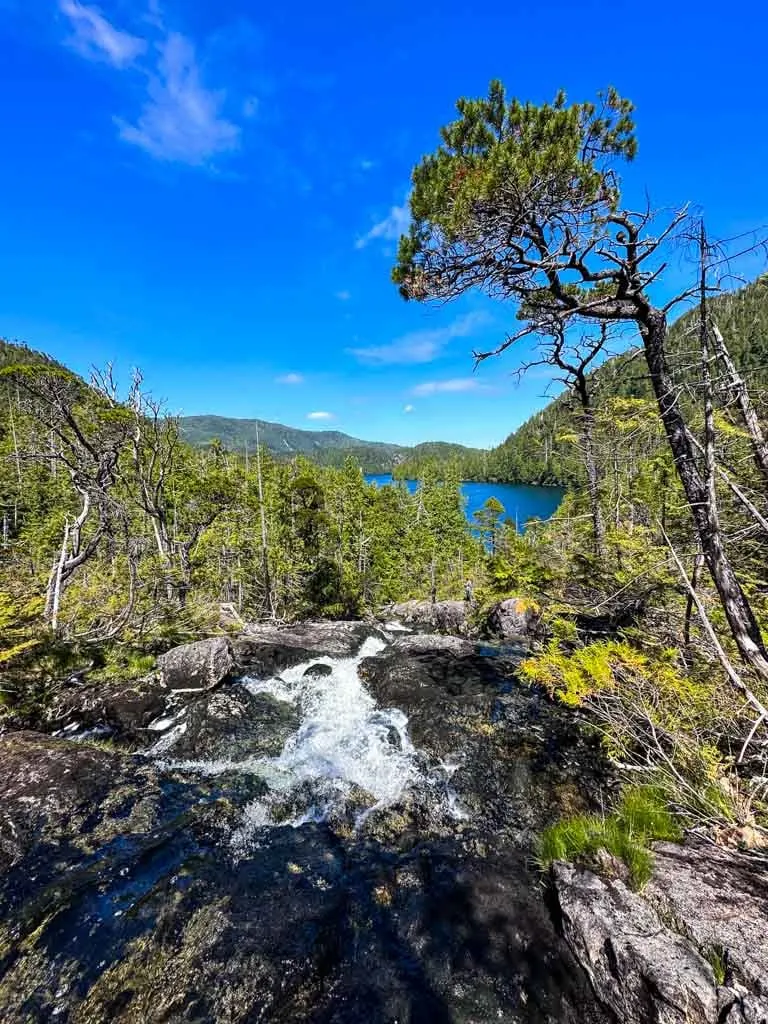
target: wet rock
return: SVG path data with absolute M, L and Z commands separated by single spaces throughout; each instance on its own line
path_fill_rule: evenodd
M 197 692 L 214 689 L 235 673 L 235 664 L 232 649 L 229 639 L 225 637 L 215 637 L 179 646 L 158 657 L 158 667 L 162 683 L 171 691 L 188 692 Z
M 544 694 L 519 684 L 514 676 L 514 661 L 480 655 L 474 645 L 460 638 L 429 635 L 401 637 L 378 656 L 363 660 L 359 672 L 380 706 L 400 708 L 408 716 L 408 731 L 413 743 L 431 759 L 434 784 L 443 789 L 445 804 L 468 821 L 523 843 L 548 823 L 561 816 L 599 808 L 600 795 L 606 781 L 605 765 L 596 740 L 585 735 L 573 713 L 550 702 Z
M 712 967 L 690 943 L 666 925 L 641 895 L 631 892 L 620 880 L 606 881 L 589 871 L 566 864 L 555 863 L 553 873 L 564 934 L 576 957 L 589 976 L 599 999 L 615 1013 L 619 1021 L 628 1024 L 652 1021 L 662 1024 L 716 1024 L 719 1012 L 716 983 Z
M 331 664 L 319 663 L 308 667 L 304 673 L 304 678 L 319 678 L 331 676 L 333 671 Z
M 514 680 L 511 661 L 481 655 L 472 644 L 456 636 L 403 637 L 380 657 L 365 660 L 369 690 L 382 698 L 384 709 L 366 708 L 366 722 L 380 728 L 382 751 L 404 750 L 409 739 L 386 708 L 395 705 L 411 716 L 410 738 L 424 745 L 414 756 L 418 776 L 394 806 L 374 805 L 375 794 L 337 776 L 334 747 L 311 778 L 237 770 L 233 752 L 247 759 L 263 740 L 276 751 L 283 730 L 296 725 L 293 706 L 235 682 L 204 693 L 174 694 L 191 760 L 218 757 L 235 763 L 213 776 L 174 769 L 175 746 L 160 761 L 29 734 L 0 739 L 0 758 L 8 776 L 0 780 L 0 817 L 4 871 L 0 875 L 0 1021 L 16 1024 L 61 1020 L 69 1024 L 260 1021 L 269 1024 L 388 1024 L 394 1021 L 445 1024 L 605 1024 L 607 1016 L 546 908 L 531 856 L 531 833 L 561 814 L 583 809 L 583 789 L 597 791 L 587 748 L 579 745 L 571 718 Z M 238 639 L 271 676 L 276 660 L 339 657 L 358 651 L 371 627 L 324 623 Z M 336 633 L 332 650 L 315 647 L 328 627 Z M 270 811 L 297 826 L 268 824 Z M 303 684 L 322 693 L 325 680 Z M 454 796 L 467 813 L 456 814 Z
M 34 732 L 12 732 L 0 737 L 0 762 L 4 768 L 0 776 L 0 870 L 5 871 L 18 864 L 35 848 L 46 849 L 60 843 L 82 850 L 91 849 L 116 835 L 133 829 L 146 830 L 152 825 L 160 792 L 157 774 L 150 764 L 134 757 L 87 744 L 59 740 Z
M 188 709 L 183 719 L 184 730 L 166 751 L 172 759 L 209 760 L 222 759 L 236 761 L 251 757 L 271 757 L 279 754 L 287 738 L 298 726 L 298 713 L 294 707 L 265 693 L 250 694 L 243 686 L 229 686 L 194 702 Z
M 529 600 L 517 597 L 503 600 L 492 607 L 487 615 L 487 628 L 492 635 L 497 636 L 504 640 L 512 640 L 529 637 L 535 633 L 540 619 L 541 613 L 539 607 Z
M 112 735 L 118 739 L 140 745 L 148 741 L 147 726 L 163 713 L 171 692 L 157 676 L 151 675 L 139 680 L 126 681 L 118 680 L 85 684 L 60 692 L 45 710 L 44 725 L 64 735 L 94 730 L 96 734 Z
M 233 649 L 241 674 L 262 678 L 268 678 L 277 674 L 282 670 L 318 657 L 345 658 L 354 656 L 369 637 L 379 635 L 377 629 L 369 624 L 355 621 L 319 621 L 283 626 L 261 623 L 248 625 L 242 635 L 233 641 Z
M 383 613 L 387 619 L 393 619 L 419 628 L 432 630 L 436 632 L 460 636 L 468 636 L 472 631 L 468 618 L 470 607 L 465 601 L 423 601 L 411 600 L 403 603 L 388 606 Z
M 21 960 L 12 966 L 0 995 L 2 1019 L 12 1024 L 61 1016 L 75 1024 L 141 1024 L 158 1021 L 263 1021 L 278 1024 L 392 1024 L 393 1020 L 442 1024 L 499 1021 L 503 1024 L 604 1024 L 605 1018 L 567 948 L 555 932 L 523 856 L 481 853 L 452 842 L 425 844 L 399 857 L 371 844 L 342 843 L 324 826 L 309 824 L 298 829 L 274 828 L 268 846 L 232 865 L 203 852 L 130 899 L 119 900 L 120 918 L 85 907 L 64 917 L 57 928 L 43 928 L 44 941 L 24 956 L 27 986 L 35 978 L 34 999 L 20 999 Z M 82 928 L 75 959 L 63 952 L 78 927 Z M 115 899 L 112 883 L 104 884 L 102 901 Z
M 432 635 L 414 635 L 400 638 L 378 656 L 366 659 L 361 663 L 360 673 L 370 691 L 381 706 L 401 708 L 408 715 L 410 735 L 417 746 L 428 746 L 436 753 L 446 753 L 453 745 L 452 735 L 461 722 L 461 716 L 468 709 L 480 710 L 487 715 L 494 695 L 505 680 L 501 665 L 476 654 L 474 644 L 457 637 Z

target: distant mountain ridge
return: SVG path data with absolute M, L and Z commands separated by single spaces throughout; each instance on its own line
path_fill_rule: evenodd
M 215 438 L 228 450 L 242 452 L 255 449 L 258 442 L 277 457 L 289 458 L 298 455 L 304 455 L 323 465 L 339 465 L 349 456 L 355 458 L 367 473 L 390 472 L 402 462 L 427 455 L 435 458 L 446 459 L 457 456 L 463 458 L 478 453 L 477 449 L 445 442 L 426 442 L 412 447 L 384 442 L 363 440 L 335 430 L 305 430 L 258 419 L 244 419 L 210 415 L 180 417 L 180 425 L 183 438 L 189 443 L 198 447 L 209 445 Z

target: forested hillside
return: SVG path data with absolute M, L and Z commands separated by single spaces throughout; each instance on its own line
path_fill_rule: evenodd
M 204 447 L 216 441 L 229 451 L 245 454 L 260 444 L 276 458 L 284 460 L 302 454 L 320 465 L 340 467 L 351 456 L 366 473 L 388 473 L 401 463 L 413 459 L 421 461 L 428 457 L 441 459 L 456 457 L 469 460 L 484 453 L 459 445 L 428 441 L 413 448 L 384 442 L 365 441 L 333 430 L 304 430 L 266 421 L 206 415 L 181 417 L 179 422 L 183 438 L 195 447 Z
M 566 394 L 553 401 L 514 432 L 499 446 L 490 452 L 478 478 L 537 483 L 568 483 L 583 478 L 583 468 L 573 442 L 574 398 Z M 768 275 L 735 292 L 716 297 L 711 302 L 711 313 L 726 338 L 732 357 L 741 371 L 749 374 L 759 387 L 765 383 L 768 366 Z M 628 353 L 610 359 L 590 376 L 596 405 L 607 409 L 613 399 L 625 398 L 647 399 L 651 397 L 651 386 L 644 363 L 637 358 L 638 350 L 634 349 Z M 692 312 L 681 317 L 670 329 L 669 338 L 676 380 L 683 386 L 691 380 L 691 366 L 696 364 L 696 314 Z M 470 459 L 461 470 L 469 480 L 475 477 L 476 468 Z

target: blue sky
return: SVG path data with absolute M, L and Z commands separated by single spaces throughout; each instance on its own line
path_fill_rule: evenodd
M 0 0 L 0 228 L 0 335 L 24 340 L 83 372 L 112 359 L 123 378 L 138 364 L 151 388 L 176 411 L 259 417 L 305 427 L 336 427 L 359 437 L 409 443 L 436 438 L 486 446 L 497 443 L 545 401 L 546 377 L 539 372 L 517 385 L 514 356 L 487 362 L 474 374 L 471 350 L 492 345 L 512 326 L 505 310 L 472 296 L 446 308 L 403 304 L 389 278 L 397 234 L 403 229 L 410 168 L 432 147 L 458 96 L 483 94 L 491 77 L 500 77 L 521 99 L 549 100 L 560 86 L 578 100 L 611 83 L 636 103 L 640 152 L 624 179 L 631 195 L 649 193 L 655 207 L 691 201 L 704 207 L 711 234 L 728 235 L 768 222 L 768 136 L 762 73 L 768 17 L 755 1 L 728 8 L 691 2 L 510 3 L 476 7 L 455 1 L 262 5 L 226 0 Z

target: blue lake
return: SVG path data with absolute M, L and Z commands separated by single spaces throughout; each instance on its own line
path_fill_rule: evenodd
M 564 488 L 514 484 L 471 482 L 464 482 L 461 486 L 466 502 L 466 518 L 472 523 L 474 513 L 481 508 L 487 499 L 492 496 L 498 499 L 505 508 L 506 517 L 517 522 L 519 530 L 523 530 L 526 520 L 533 517 L 547 519 L 556 511 L 564 494 Z M 392 483 L 394 478 L 389 474 L 367 474 L 366 480 L 380 486 Z M 415 491 L 418 485 L 417 481 L 409 479 L 406 483 L 411 492 Z

